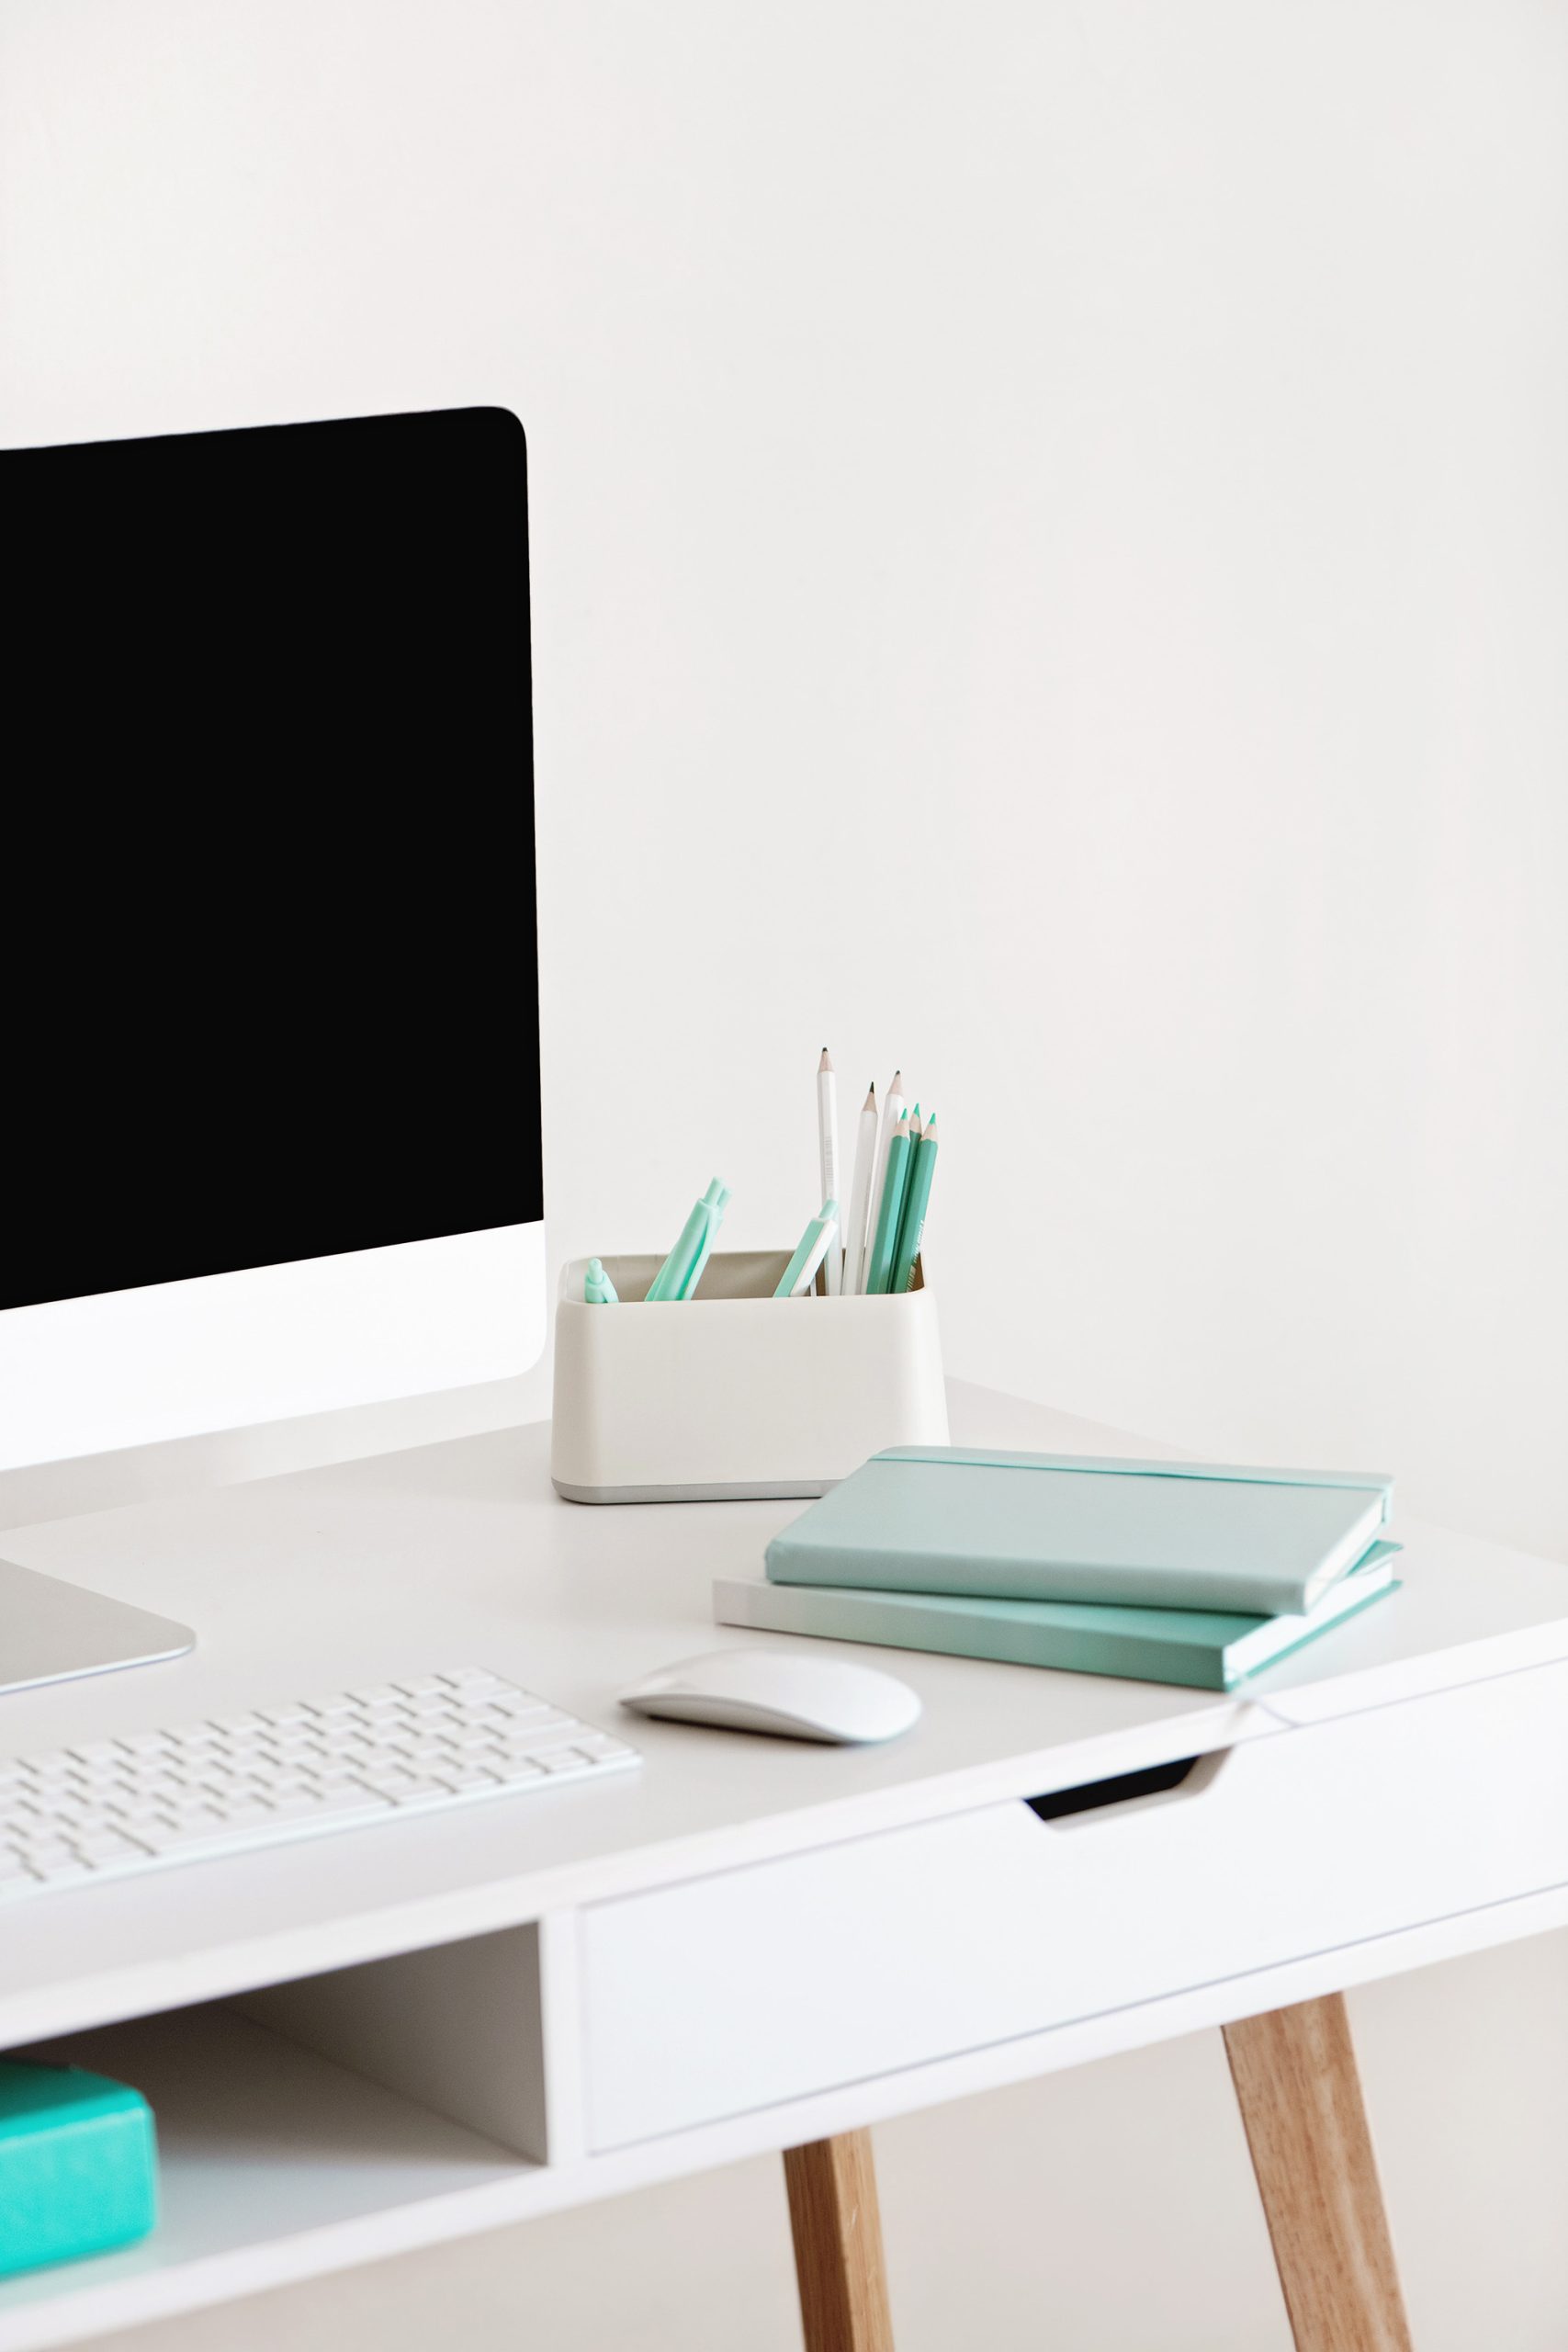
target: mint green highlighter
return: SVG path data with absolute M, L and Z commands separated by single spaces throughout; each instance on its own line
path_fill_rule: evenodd
M 698 1284 L 731 1193 L 729 1187 L 715 1177 L 692 1211 L 676 1243 L 648 1288 L 645 1303 L 667 1303 L 689 1298 Z
M 0 2277 L 121 2247 L 146 2236 L 156 2220 L 156 2149 L 152 2112 L 136 2090 L 83 2070 L 0 2059 Z
M 584 1280 L 584 1302 L 591 1305 L 618 1304 L 618 1293 L 605 1271 L 600 1259 L 596 1257 L 590 1260 Z

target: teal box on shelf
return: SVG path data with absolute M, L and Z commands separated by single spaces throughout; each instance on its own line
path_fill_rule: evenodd
M 124 2246 L 148 2234 L 156 2219 L 156 2144 L 152 2113 L 140 2092 L 77 2068 L 0 2059 L 0 2277 Z

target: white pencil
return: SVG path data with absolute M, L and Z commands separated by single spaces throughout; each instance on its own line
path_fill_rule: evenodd
M 874 1236 L 886 1176 L 889 1148 L 895 1129 L 907 1114 L 908 1106 L 902 1093 L 902 1070 L 896 1070 L 881 1114 L 879 1140 L 874 1180 L 868 1206 L 865 1240 L 862 1254 L 860 1279 L 856 1288 L 864 1292 L 871 1250 Z
M 838 1201 L 843 1198 L 840 1182 L 840 1156 L 835 1072 L 827 1046 L 823 1047 L 818 1071 L 818 1103 L 819 1158 L 819 1189 L 821 1199 Z M 828 1295 L 839 1295 L 840 1287 L 840 1253 L 836 1239 L 828 1250 L 826 1260 L 826 1285 Z
M 874 1081 L 859 1116 L 855 1158 L 847 1220 L 843 1231 L 844 1245 L 842 1291 L 847 1295 L 861 1290 L 873 1177 L 877 1155 L 878 1122 Z

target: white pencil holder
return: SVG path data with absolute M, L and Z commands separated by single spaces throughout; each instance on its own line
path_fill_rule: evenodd
M 692 1300 L 648 1305 L 645 1295 L 662 1261 L 656 1255 L 605 1258 L 619 1306 L 584 1304 L 585 1259 L 563 1270 L 556 1322 L 551 1475 L 558 1492 L 573 1502 L 604 1503 L 817 1497 L 883 1447 L 947 1442 L 948 1422 L 935 1303 L 918 1263 L 914 1288 L 898 1295 L 773 1298 L 789 1252 L 714 1252 Z

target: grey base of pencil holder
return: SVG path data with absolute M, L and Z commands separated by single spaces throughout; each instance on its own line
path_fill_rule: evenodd
M 935 1300 L 918 1263 L 913 1288 L 899 1295 L 774 1299 L 772 1295 L 788 1261 L 788 1252 L 715 1252 L 694 1299 L 649 1306 L 645 1295 L 662 1260 L 655 1255 L 604 1258 L 620 1306 L 587 1306 L 581 1295 L 586 1259 L 563 1269 L 556 1319 L 551 1474 L 557 1492 L 573 1502 L 598 1504 L 814 1498 L 887 1445 L 947 1443 L 948 1421 Z

